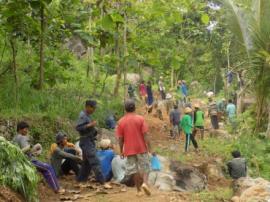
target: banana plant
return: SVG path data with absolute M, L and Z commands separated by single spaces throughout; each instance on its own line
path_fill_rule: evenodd
M 256 129 L 259 130 L 264 129 L 265 122 L 264 121 L 267 117 L 267 108 L 269 113 L 270 113 L 269 106 L 270 92 L 269 88 L 270 84 L 270 66 L 269 62 L 270 46 L 270 27 L 269 23 L 270 15 L 270 0 L 257 0 L 249 1 L 248 5 L 243 1 L 237 4 L 232 0 L 224 0 L 223 3 L 229 16 L 228 20 L 229 27 L 233 34 L 243 46 L 237 48 L 243 48 L 247 55 L 249 63 L 248 73 L 253 77 L 255 81 L 254 88 L 256 94 L 257 102 L 257 115 L 256 119 L 257 125 Z M 270 137 L 270 123 L 267 130 Z M 268 119 L 268 122 L 270 122 L 270 114 Z

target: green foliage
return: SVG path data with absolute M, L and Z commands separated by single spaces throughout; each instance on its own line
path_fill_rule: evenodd
M 194 193 L 192 196 L 192 200 L 194 201 L 209 202 L 225 201 L 229 201 L 232 198 L 233 194 L 233 190 L 230 188 L 224 188 L 220 187 L 222 188 L 217 188 L 217 189 L 213 191 L 209 191 L 209 190 L 198 193 Z
M 0 185 L 8 186 L 14 190 L 17 191 L 23 195 L 27 201 L 32 202 L 38 201 L 37 189 L 38 179 L 35 168 L 32 165 L 27 157 L 23 154 L 19 148 L 7 141 L 2 137 L 0 137 Z

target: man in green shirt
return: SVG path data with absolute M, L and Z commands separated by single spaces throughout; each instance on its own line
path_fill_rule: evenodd
M 198 146 L 194 136 L 192 134 L 192 119 L 191 117 L 192 109 L 188 107 L 186 107 L 184 111 L 185 113 L 181 121 L 181 125 L 182 129 L 184 132 L 186 136 L 185 147 L 185 153 L 186 151 L 187 153 L 190 142 L 190 140 L 191 140 L 197 152 Z
M 200 131 L 201 135 L 201 139 L 205 138 L 204 137 L 204 112 L 201 110 L 199 105 L 197 104 L 195 104 L 194 107 L 195 107 L 194 116 L 194 125 L 195 127 L 193 131 L 193 135 L 195 136 L 198 130 Z

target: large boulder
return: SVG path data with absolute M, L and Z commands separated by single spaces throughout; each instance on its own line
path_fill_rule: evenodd
M 155 187 L 162 191 L 173 191 L 175 184 L 175 180 L 172 174 L 173 173 L 168 173 L 156 171 L 151 171 L 149 175 L 149 183 L 150 185 Z
M 176 182 L 176 186 L 183 190 L 188 191 L 193 191 L 198 192 L 204 190 L 207 186 L 207 177 L 203 174 L 196 168 L 191 166 L 185 165 L 180 162 L 176 161 L 173 161 L 170 166 L 171 171 L 174 173 L 174 177 Z
M 252 179 L 254 178 L 241 178 L 234 182 L 234 191 L 236 195 L 232 199 L 232 201 L 237 202 L 266 202 L 270 201 L 270 182 L 264 179 L 260 178 Z
M 210 161 L 204 162 L 201 164 L 194 164 L 193 166 L 195 167 L 204 174 L 206 175 L 208 179 L 210 178 L 215 179 L 219 179 L 224 178 L 222 166 L 223 166 L 222 160 L 220 159 L 215 159 L 214 161 Z
M 128 73 L 127 76 L 127 81 L 132 84 L 134 84 L 134 85 L 139 83 L 140 79 L 140 75 L 135 73 Z

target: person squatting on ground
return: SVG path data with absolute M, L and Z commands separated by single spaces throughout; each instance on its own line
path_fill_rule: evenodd
M 37 171 L 41 173 L 48 184 L 55 192 L 56 193 L 60 193 L 64 192 L 64 190 L 60 188 L 55 172 L 53 168 L 50 164 L 44 163 L 36 159 L 35 158 L 36 155 L 40 155 L 42 150 L 41 145 L 39 144 L 34 145 L 31 149 L 30 138 L 28 135 L 29 129 L 29 125 L 25 122 L 22 121 L 17 124 L 17 135 L 14 137 L 13 142 L 19 146 L 23 153 L 25 153 L 29 158 L 32 164 L 36 167 Z
M 116 134 L 119 139 L 119 144 L 120 148 L 121 156 L 127 156 L 127 171 L 126 175 L 132 176 L 134 182 L 137 188 L 138 196 L 142 194 L 141 189 L 148 195 L 152 195 L 148 186 L 148 177 L 150 170 L 150 161 L 148 153 L 151 149 L 149 138 L 147 133 L 148 131 L 148 127 L 143 117 L 135 113 L 136 108 L 134 100 L 127 100 L 125 103 L 126 114 L 119 120 L 116 132 Z M 142 184 L 141 179 L 144 179 Z
M 192 110 L 191 108 L 185 108 L 184 113 L 185 111 L 185 115 L 182 118 L 181 123 L 181 127 L 184 132 L 186 137 L 185 146 L 185 152 L 187 152 L 190 144 L 190 140 L 191 140 L 196 151 L 198 150 L 198 145 L 196 139 L 195 141 L 195 137 L 192 133 L 192 120 L 191 116 Z
M 208 112 L 208 116 L 210 116 L 212 127 L 214 129 L 219 129 L 218 115 L 218 111 L 216 102 L 211 98 L 207 99 L 209 100 Z
M 97 151 L 97 156 L 100 162 L 101 166 L 102 173 L 104 177 L 106 182 L 111 180 L 112 176 L 112 166 L 111 164 L 113 159 L 115 155 L 115 154 L 112 148 L 111 140 L 109 139 L 102 139 L 99 144 L 100 150 Z
M 194 125 L 193 136 L 195 137 L 198 130 L 199 130 L 201 135 L 201 139 L 204 139 L 204 112 L 201 110 L 199 105 L 197 104 L 195 104 L 194 107 L 195 108 L 194 115 L 194 123 L 193 121 Z
M 232 154 L 233 159 L 227 163 L 228 171 L 230 175 L 233 179 L 237 179 L 242 177 L 246 177 L 247 175 L 247 164 L 246 159 L 241 157 L 241 153 L 240 152 L 236 150 L 237 151 L 233 151 Z
M 80 113 L 76 128 L 80 135 L 80 142 L 79 144 L 82 151 L 83 160 L 81 168 L 78 176 L 77 179 L 79 182 L 83 182 L 87 181 L 90 174 L 91 170 L 93 170 L 97 181 L 101 184 L 104 184 L 105 180 L 101 170 L 100 163 L 96 155 L 96 148 L 95 141 L 97 133 L 95 127 L 97 123 L 96 121 L 92 120 L 92 119 L 91 115 L 95 112 L 97 103 L 93 100 L 87 100 L 85 104 L 85 109 Z
M 179 136 L 180 138 L 181 131 L 180 122 L 180 118 L 181 114 L 177 104 L 175 104 L 173 110 L 171 110 L 170 115 L 170 122 L 172 127 L 171 132 L 172 138 L 176 139 L 176 136 Z
M 73 144 L 67 142 L 67 135 L 61 132 L 58 132 L 56 136 L 56 143 L 55 143 L 51 145 L 51 156 L 50 158 L 52 167 L 53 167 L 57 176 L 66 175 L 68 175 L 71 170 L 75 173 L 77 177 L 79 173 L 79 163 L 81 163 L 81 158 L 77 155 L 75 155 L 79 153 L 75 150 L 75 146 L 69 146 L 70 144 L 73 145 Z

